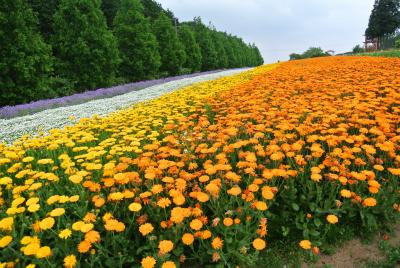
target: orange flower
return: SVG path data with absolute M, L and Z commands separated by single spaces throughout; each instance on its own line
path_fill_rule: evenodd
M 369 197 L 370 198 L 366 198 L 363 202 L 362 204 L 367 207 L 371 207 L 376 206 L 377 202 L 375 198 Z
M 92 246 L 92 244 L 88 241 L 84 240 L 78 244 L 78 251 L 81 253 L 87 253 L 90 249 Z
M 192 244 L 194 240 L 194 236 L 193 235 L 189 233 L 185 233 L 182 237 L 182 242 L 186 245 L 190 245 Z
M 213 239 L 211 244 L 212 244 L 213 249 L 221 249 L 223 246 L 223 240 L 221 238 L 217 237 Z
M 142 225 L 139 228 L 140 233 L 144 236 L 148 235 L 150 233 L 154 230 L 154 228 L 150 223 L 146 223 Z
M 156 262 L 156 261 L 153 257 L 149 256 L 148 256 L 144 258 L 143 258 L 141 262 L 142 267 L 145 268 L 153 268 L 155 266 Z
M 193 219 L 190 223 L 190 228 L 197 231 L 201 229 L 203 227 L 203 223 L 198 219 Z
M 173 245 L 172 241 L 168 240 L 162 240 L 161 242 L 160 240 L 158 247 L 160 251 L 161 254 L 165 254 L 171 251 L 172 250 L 174 245 Z
M 253 241 L 253 243 L 252 244 L 255 249 L 260 251 L 261 250 L 262 250 L 266 247 L 266 243 L 263 239 L 257 238 Z

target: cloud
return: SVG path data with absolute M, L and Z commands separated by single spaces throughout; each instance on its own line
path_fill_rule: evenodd
M 295 52 L 302 52 L 311 46 L 320 46 L 326 50 L 333 50 L 337 52 L 344 52 L 349 51 L 357 44 L 362 44 L 364 39 L 363 35 L 368 23 L 368 19 L 373 6 L 374 0 L 306 0 L 302 1 L 296 0 L 159 0 L 163 7 L 171 9 L 181 21 L 190 20 L 196 16 L 201 16 L 204 22 L 211 21 L 216 28 L 239 36 L 248 42 L 255 42 L 260 49 L 266 62 L 274 62 L 278 60 L 287 60 L 290 53 Z

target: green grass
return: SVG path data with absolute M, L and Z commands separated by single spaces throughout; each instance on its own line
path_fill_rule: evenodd
M 380 241 L 379 246 L 379 248 L 382 253 L 385 257 L 385 259 L 381 261 L 375 262 L 367 262 L 364 267 L 369 268 L 386 268 L 399 267 L 400 263 L 400 243 L 394 246 L 392 246 L 386 241 Z
M 362 56 L 366 56 L 383 57 L 399 57 L 400 59 L 400 49 L 396 49 L 398 50 L 379 51 L 373 52 L 361 53 L 357 54 L 353 54 L 353 55 Z

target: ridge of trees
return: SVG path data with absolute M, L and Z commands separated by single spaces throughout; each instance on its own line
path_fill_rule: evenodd
M 117 84 L 210 70 L 263 65 L 263 59 L 259 50 L 255 44 L 248 44 L 240 38 L 206 25 L 197 17 L 188 22 L 180 22 L 170 10 L 165 10 L 158 2 L 151 0 L 15 0 L 0 2 L 0 106 L 24 103 L 41 99 L 63 96 L 84 91 Z

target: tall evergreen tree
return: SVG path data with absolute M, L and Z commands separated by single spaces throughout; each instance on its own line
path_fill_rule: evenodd
M 400 28 L 400 0 L 375 0 L 374 7 L 370 16 L 368 27 L 366 30 L 366 36 L 372 38 L 379 38 L 385 36 L 385 35 L 394 33 L 398 29 Z
M 212 38 L 210 29 L 205 26 L 202 22 L 200 18 L 195 18 L 193 22 L 193 28 L 196 34 L 196 39 L 199 44 L 201 49 L 202 59 L 202 71 L 213 70 L 217 68 L 218 64 L 218 57 L 214 42 Z
M 218 59 L 217 64 L 217 68 L 228 68 L 228 60 L 227 53 L 225 49 L 224 42 L 225 42 L 224 37 L 222 33 L 218 32 L 214 29 L 212 31 L 213 41 L 215 45 L 218 57 L 216 58 Z
M 184 48 L 178 37 L 176 30 L 173 25 L 171 20 L 168 16 L 163 13 L 161 13 L 158 19 L 154 21 L 153 26 L 153 30 L 157 38 L 159 45 L 159 49 L 161 57 L 161 66 L 160 70 L 167 73 L 171 75 L 175 75 L 179 73 L 183 65 L 186 56 Z
M 101 8 L 107 21 L 107 24 L 110 29 L 112 28 L 114 19 L 120 6 L 120 4 L 121 0 L 102 0 L 101 3 Z M 37 1 L 39 0 L 35 0 Z
M 111 31 L 108 30 L 105 18 L 100 8 L 100 4 L 99 0 L 61 0 L 58 10 L 54 16 L 54 29 L 55 33 L 52 39 L 54 53 L 57 58 L 57 72 L 62 77 L 67 79 L 80 91 L 111 85 L 114 80 L 119 61 L 119 54 L 116 40 Z
M 52 69 L 52 60 L 50 47 L 44 43 L 37 28 L 37 20 L 31 9 L 27 4 L 25 0 L 15 0 L 11 1 L 1 1 L 0 4 L 0 100 L 0 106 L 5 105 L 13 105 L 30 101 L 49 96 L 53 96 L 48 89 L 48 77 Z
M 114 21 L 114 32 L 118 42 L 122 60 L 120 67 L 120 74 L 129 81 L 135 81 L 145 79 L 151 79 L 155 77 L 161 64 L 158 48 L 157 40 L 151 31 L 149 23 L 143 14 L 143 7 L 139 0 L 121 0 L 121 4 Z
M 45 0 L 47 1 L 39 0 L 28 0 L 28 2 L 32 8 L 33 11 L 35 12 L 39 22 L 39 28 L 44 38 L 47 39 L 53 34 L 53 16 L 56 11 L 57 11 L 60 0 Z
M 191 29 L 188 25 L 184 24 L 182 24 L 179 29 L 179 36 L 181 41 L 185 48 L 186 58 L 185 63 L 184 61 L 183 67 L 186 68 L 190 69 L 192 72 L 196 72 L 201 70 L 201 59 L 202 61 L 201 51 L 200 47 L 196 40 L 194 32 Z

